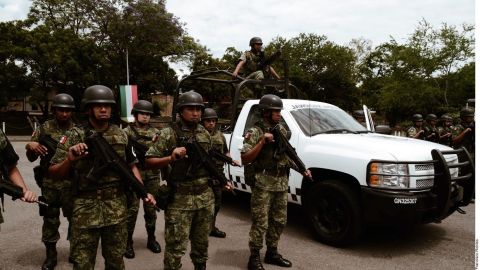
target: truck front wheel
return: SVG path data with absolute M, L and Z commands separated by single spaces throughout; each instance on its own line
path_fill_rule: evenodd
M 359 200 L 357 194 L 348 186 L 339 181 L 327 180 L 314 185 L 308 193 L 305 208 L 309 219 L 313 227 L 317 237 L 322 242 L 334 246 L 342 246 L 350 244 L 356 241 L 361 234 L 362 230 L 361 213 L 359 205 Z

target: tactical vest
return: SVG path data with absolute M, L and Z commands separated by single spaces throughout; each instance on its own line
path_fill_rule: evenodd
M 288 165 L 288 159 L 286 153 L 281 154 L 279 155 L 275 155 L 276 147 L 276 143 L 267 143 L 263 145 L 262 149 L 253 163 L 255 164 L 255 171 L 258 172 L 265 170 L 276 170 L 284 168 Z M 262 131 L 261 135 L 266 132 L 270 132 L 263 122 L 257 122 L 255 125 L 258 129 Z
M 244 66 L 246 75 L 247 74 L 249 74 L 258 70 L 257 68 L 259 63 L 261 62 L 263 57 L 262 58 L 263 54 L 264 53 L 256 54 L 251 51 L 246 51 L 245 54 L 246 58 L 246 62 Z
M 176 147 L 187 147 L 187 152 L 188 158 L 184 158 L 176 161 L 171 165 L 172 168 L 169 177 L 174 183 L 190 182 L 197 179 L 210 176 L 206 168 L 203 166 L 199 160 L 199 157 L 196 157 L 189 149 L 188 142 L 193 134 L 185 134 L 177 122 L 172 125 L 173 133 L 176 135 L 172 137 L 174 141 L 173 144 Z M 210 140 L 206 139 L 202 134 L 196 133 L 195 135 L 197 141 L 202 147 L 208 151 L 211 146 Z M 205 133 L 208 134 L 208 133 L 205 129 Z
M 120 176 L 109 168 L 107 168 L 96 175 L 91 174 L 92 168 L 96 165 L 94 162 L 94 156 L 91 154 L 85 158 L 81 159 L 72 166 L 76 174 L 75 176 L 78 182 L 78 192 L 87 191 L 92 191 L 112 187 L 118 187 L 122 186 L 122 182 Z M 126 134 L 116 125 L 110 124 L 108 129 L 102 135 L 120 157 L 126 160 L 126 152 L 128 141 Z M 91 131 L 96 132 L 87 127 L 80 130 L 82 141 L 84 141 L 86 135 Z

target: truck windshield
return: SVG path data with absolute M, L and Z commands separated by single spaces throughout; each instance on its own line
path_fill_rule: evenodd
M 302 131 L 307 136 L 312 136 L 323 133 L 367 133 L 366 128 L 359 123 L 351 116 L 342 110 L 331 108 L 320 108 L 304 108 L 291 111 L 292 115 L 298 124 Z

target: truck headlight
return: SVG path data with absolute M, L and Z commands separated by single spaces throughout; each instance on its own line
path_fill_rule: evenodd
M 369 186 L 373 187 L 384 188 L 408 188 L 409 184 L 408 165 L 406 164 L 388 163 L 377 162 L 373 162 L 369 164 L 368 173 L 368 182 Z

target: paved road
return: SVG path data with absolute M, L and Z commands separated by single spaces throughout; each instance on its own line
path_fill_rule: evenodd
M 474 204 L 465 208 L 467 214 L 463 215 L 456 213 L 440 224 L 431 224 L 417 227 L 412 230 L 405 230 L 382 228 L 369 229 L 359 244 L 343 249 L 331 247 L 315 241 L 308 226 L 306 226 L 299 207 L 289 207 L 288 225 L 282 237 L 279 248 L 283 255 L 292 261 L 295 269 L 436 269 L 474 269 Z M 40 240 L 42 219 L 38 216 L 38 206 L 5 199 L 6 213 L 3 213 L 7 223 L 2 224 L 0 235 L 0 269 L 39 269 L 44 259 L 44 249 Z M 218 219 L 219 227 L 227 232 L 227 239 L 210 239 L 210 258 L 208 262 L 209 269 L 245 269 L 249 254 L 247 242 L 250 225 L 248 203 L 248 196 L 240 193 L 237 197 L 226 196 L 225 202 Z M 143 213 L 141 212 L 138 219 L 137 228 L 134 235 L 136 258 L 132 260 L 126 260 L 126 269 L 163 269 L 163 254 L 154 254 L 146 249 L 146 233 L 144 228 Z M 19 164 L 20 170 L 27 180 L 27 184 L 35 191 L 39 191 L 33 180 L 32 169 L 34 164 L 28 163 L 24 154 L 24 142 L 13 142 L 14 148 L 21 157 Z M 67 262 L 68 250 L 68 243 L 65 238 L 66 234 L 66 220 L 63 218 L 61 228 L 61 239 L 58 244 L 59 248 L 59 263 L 57 269 L 71 269 L 71 265 Z M 164 247 L 163 232 L 163 213 L 161 213 L 157 225 L 157 238 Z M 183 260 L 184 269 L 193 269 L 187 253 Z M 103 260 L 99 249 L 96 269 L 103 269 Z M 281 269 L 275 266 L 265 265 L 265 269 Z

